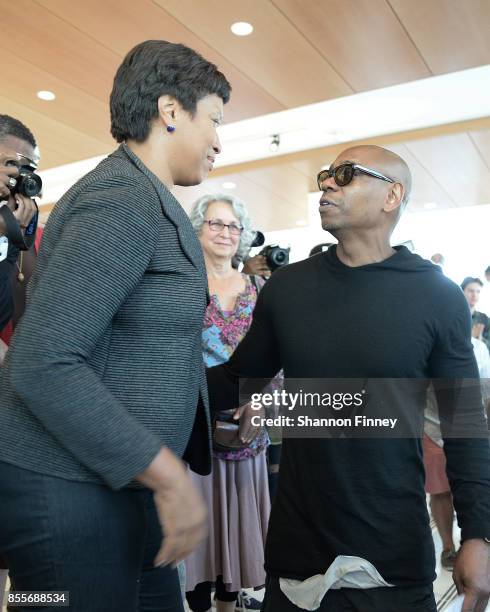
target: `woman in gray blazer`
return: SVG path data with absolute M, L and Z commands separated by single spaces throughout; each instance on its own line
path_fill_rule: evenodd
M 146 41 L 131 50 L 116 73 L 110 101 L 112 135 L 122 145 L 65 194 L 50 215 L 29 293 L 27 310 L 17 329 L 0 376 L 0 554 L 7 558 L 13 590 L 49 592 L 36 601 L 45 604 L 65 596 L 48 594 L 69 591 L 70 610 L 78 612 L 156 610 L 183 611 L 177 575 L 172 566 L 193 549 L 205 535 L 206 511 L 180 460 L 184 456 L 194 470 L 206 474 L 210 468 L 209 415 L 200 340 L 207 295 L 207 279 L 200 245 L 188 217 L 170 191 L 174 185 L 196 185 L 206 177 L 221 149 L 217 132 L 231 88 L 222 72 L 188 47 L 163 41 Z

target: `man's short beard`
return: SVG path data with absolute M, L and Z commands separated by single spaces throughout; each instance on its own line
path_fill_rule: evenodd
M 321 224 L 323 230 L 328 232 L 334 235 L 334 232 L 341 229 L 341 226 L 338 224 L 330 224 L 327 222 L 323 222 L 323 220 Z

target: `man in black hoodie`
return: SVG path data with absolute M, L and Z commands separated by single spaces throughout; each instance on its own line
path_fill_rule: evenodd
M 473 439 L 446 435 L 447 469 L 462 535 L 462 545 L 455 564 L 454 577 L 458 590 L 466 595 L 463 610 L 484 610 L 490 592 L 490 450 L 478 385 L 460 385 L 460 380 L 479 378 L 471 343 L 469 312 L 461 290 L 443 275 L 440 268 L 401 247 L 391 248 L 389 238 L 409 198 L 411 175 L 406 163 L 392 152 L 373 146 L 360 146 L 341 152 L 331 168 L 319 174 L 321 226 L 340 241 L 327 251 L 274 272 L 259 296 L 251 328 L 227 364 L 207 371 L 212 406 L 226 407 L 237 401 L 238 379 L 270 378 L 283 367 L 286 379 L 363 379 L 375 389 L 375 379 L 445 380 L 446 387 L 438 393 L 439 407 L 451 420 L 455 412 L 478 406 L 470 415 Z M 263 608 L 264 612 L 288 612 L 298 610 L 381 612 L 436 611 L 432 587 L 435 559 L 425 499 L 421 439 L 402 434 L 397 438 L 288 438 L 286 431 L 277 495 L 271 515 L 266 551 L 267 588 Z M 422 413 L 425 395 L 422 391 L 411 406 L 399 399 L 397 413 Z M 242 418 L 253 412 L 244 408 Z

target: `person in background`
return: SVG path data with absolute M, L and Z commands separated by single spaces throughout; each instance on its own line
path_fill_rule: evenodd
M 476 307 L 479 301 L 483 284 L 483 283 L 479 278 L 473 277 L 466 277 L 462 282 L 461 287 L 466 298 L 472 317 L 472 337 L 483 341 L 488 347 L 490 344 L 490 321 L 487 314 L 476 310 Z
M 486 391 L 486 405 L 487 415 L 490 411 L 490 384 L 489 361 L 490 339 L 490 319 L 486 313 L 476 310 L 476 306 L 479 302 L 483 285 L 482 281 L 478 278 L 466 277 L 461 285 L 469 306 L 472 317 L 472 342 L 475 355 L 480 371 L 484 391 Z
M 9 207 L 23 233 L 36 213 L 36 206 L 33 200 L 15 191 L 20 166 L 26 164 L 37 166 L 39 159 L 37 143 L 31 131 L 19 120 L 8 115 L 0 114 L 0 205 Z M 28 251 L 19 252 L 18 248 L 10 242 L 7 236 L 7 229 L 3 218 L 0 214 L 0 367 L 5 359 L 14 323 L 18 322 L 23 313 L 25 305 L 26 288 L 34 266 L 42 231 L 38 226 L 35 242 Z M 0 554 L 0 602 L 2 602 L 7 573 L 5 561 Z
M 212 582 L 216 584 L 216 604 L 218 612 L 233 612 L 236 606 L 259 610 L 260 602 L 238 591 L 242 588 L 261 587 L 265 581 L 263 553 L 270 509 L 267 475 L 266 450 L 269 443 L 267 433 L 262 430 L 249 446 L 239 450 L 213 451 L 213 468 L 210 476 L 201 476 L 191 473 L 192 480 L 206 501 L 210 523 L 209 536 L 186 561 L 187 587 L 187 602 L 193 612 L 206 612 L 211 609 L 211 594 Z M 257 289 L 249 276 L 234 269 L 232 263 L 233 257 L 245 254 L 254 237 L 246 207 L 238 198 L 228 195 L 207 195 L 196 201 L 189 216 L 203 248 L 211 298 L 206 313 L 202 335 L 203 360 L 208 367 L 226 362 L 250 326 L 257 297 Z
M 431 256 L 430 261 L 431 261 L 435 264 L 441 266 L 439 267 L 443 268 L 445 264 L 445 257 L 440 253 L 436 253 Z
M 424 463 L 426 475 L 425 490 L 430 496 L 430 506 L 442 544 L 442 549 L 440 561 L 442 567 L 449 570 L 453 569 L 457 554 L 453 534 L 454 510 L 453 501 L 449 483 L 446 472 L 446 460 L 443 449 L 443 441 L 437 407 L 437 400 L 432 386 L 428 389 L 426 416 L 424 427 L 425 433 L 423 440 Z M 490 405 L 490 353 L 485 343 L 479 339 L 481 332 L 480 323 L 472 325 L 472 334 L 471 341 L 481 381 L 482 399 L 487 412 Z M 462 287 L 468 302 L 476 305 L 479 285 L 477 282 L 463 283 Z
M 211 462 L 209 442 L 209 412 L 200 338 L 207 301 L 207 281 L 202 249 L 187 215 L 170 191 L 176 185 L 197 185 L 207 177 L 221 148 L 217 130 L 232 88 L 217 67 L 186 46 L 159 40 L 143 41 L 128 53 L 116 73 L 110 99 L 111 133 L 121 146 L 73 186 L 58 202 L 48 221 L 30 288 L 26 310 L 14 334 L 0 377 L 0 554 L 6 559 L 14 591 L 70 591 L 70 611 L 130 612 L 156 610 L 184 612 L 176 565 L 206 536 L 206 507 L 191 481 L 182 458 L 201 474 L 209 473 Z
M 446 460 L 443 448 L 443 443 L 438 412 L 436 395 L 431 384 L 427 392 L 427 405 L 425 413 L 423 444 L 423 454 L 425 473 L 425 490 L 429 495 L 429 502 L 432 516 L 435 522 L 442 544 L 442 549 L 440 557 L 440 563 L 442 568 L 452 571 L 457 556 L 453 533 L 454 509 L 450 485 L 446 473 Z
M 36 167 L 39 161 L 39 152 L 36 140 L 30 129 L 17 119 L 7 115 L 0 114 L 0 206 L 8 206 L 23 232 L 37 211 L 33 200 L 15 191 L 20 165 L 27 165 Z M 21 251 L 7 239 L 5 223 L 0 214 L 0 240 L 4 245 L 4 257 L 0 256 L 0 362 L 1 360 L 1 350 L 6 351 L 13 329 L 20 319 L 25 309 L 26 289 L 34 268 L 42 232 L 41 228 L 37 228 L 36 238 L 35 242 L 28 251 Z
M 479 304 L 479 308 L 484 312 L 490 315 L 490 266 L 488 266 L 484 272 L 484 286 L 481 292 Z M 489 349 L 490 351 L 490 345 L 487 345 Z
M 268 268 L 266 257 L 262 255 L 258 254 L 254 256 L 244 259 L 244 264 L 242 269 L 242 273 L 252 276 L 260 276 L 265 279 L 269 278 L 271 274 L 271 270 Z

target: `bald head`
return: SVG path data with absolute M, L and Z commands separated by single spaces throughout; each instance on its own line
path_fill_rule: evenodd
M 345 150 L 338 156 L 335 165 L 342 161 L 348 160 L 353 161 L 377 171 L 393 179 L 396 183 L 400 183 L 403 187 L 403 198 L 400 206 L 405 207 L 410 196 L 412 180 L 410 170 L 406 162 L 397 154 L 382 147 L 374 145 L 359 145 Z

